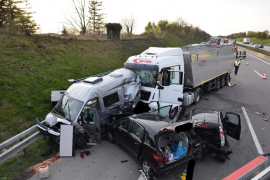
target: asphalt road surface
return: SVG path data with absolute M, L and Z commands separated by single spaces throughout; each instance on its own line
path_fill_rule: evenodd
M 235 78 L 236 85 L 232 87 L 225 87 L 217 91 L 206 92 L 201 100 L 197 105 L 193 105 L 188 108 L 201 108 L 219 110 L 224 114 L 227 112 L 232 112 L 240 114 L 241 118 L 241 135 L 240 142 L 229 137 L 229 142 L 231 146 L 232 153 L 229 160 L 224 163 L 220 162 L 209 153 L 203 161 L 196 161 L 193 177 L 194 180 L 218 180 L 222 179 L 255 158 L 261 153 L 270 153 L 270 108 L 269 104 L 270 100 L 269 91 L 270 87 L 270 63 L 254 57 L 247 53 L 247 59 L 242 61 L 237 75 Z M 137 180 L 140 176 L 138 169 L 140 166 L 133 157 L 130 156 L 127 152 L 117 145 L 111 144 L 107 141 L 103 141 L 103 145 L 90 148 L 91 155 L 81 159 L 77 150 L 74 158 L 61 158 L 60 161 L 50 165 L 50 176 L 48 180 L 76 179 L 80 180 L 94 180 L 98 179 L 107 180 L 111 179 L 124 180 Z M 155 176 L 159 180 L 180 179 L 179 177 L 187 167 L 186 163 L 165 174 Z M 269 76 L 269 80 L 261 79 L 265 71 Z M 33 180 L 40 179 L 38 173 L 29 179 Z M 248 125 L 249 118 L 254 134 Z M 128 160 L 127 162 L 121 163 L 122 160 Z M 245 65 L 248 59 L 249 66 Z M 268 121 L 263 120 L 267 117 Z M 243 112 L 246 111 L 246 117 Z M 256 114 L 255 112 L 261 113 Z
M 270 53 L 270 47 L 268 46 L 264 46 L 264 48 L 258 48 L 261 50 L 269 51 Z M 240 44 L 246 46 L 252 47 L 255 45 L 247 44 L 243 44 L 243 42 L 236 41 L 238 42 L 235 43 Z

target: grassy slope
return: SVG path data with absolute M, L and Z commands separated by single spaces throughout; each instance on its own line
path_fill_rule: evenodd
M 141 40 L 119 41 L 110 41 L 106 42 L 88 41 L 62 40 L 51 38 L 0 35 L 0 143 L 19 133 L 35 124 L 35 117 L 45 118 L 46 114 L 52 109 L 50 102 L 50 94 L 52 90 L 58 90 L 63 88 L 67 88 L 71 85 L 67 80 L 68 78 L 77 79 L 95 74 L 122 67 L 129 56 L 141 53 L 150 46 L 157 47 L 177 47 L 195 43 L 198 41 L 188 38 L 181 39 L 174 35 L 168 34 L 164 37 L 164 40 Z M 54 144 L 49 143 L 42 139 L 31 145 L 27 148 L 29 156 L 25 157 L 22 153 L 0 165 L 0 179 L 13 179 L 17 177 L 29 167 L 47 158 L 39 156 L 51 148 L 55 153 L 57 149 Z M 30 108 L 26 105 L 30 102 Z
M 261 40 L 256 38 L 250 38 L 250 42 L 254 42 L 256 44 L 262 44 L 266 46 L 270 46 L 270 39 Z M 243 42 L 243 39 L 245 38 L 238 38 L 235 40 L 242 42 Z

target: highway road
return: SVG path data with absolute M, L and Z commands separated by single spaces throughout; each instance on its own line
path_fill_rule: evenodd
M 269 51 L 270 53 L 270 46 L 264 46 L 264 48 L 258 48 L 262 50 Z M 253 47 L 253 45 L 249 44 L 243 44 L 243 42 L 236 41 L 238 42 L 235 43 L 240 44 L 246 46 Z
M 198 104 L 190 106 L 189 108 L 200 108 L 220 110 L 225 114 L 227 112 L 234 112 L 240 114 L 242 128 L 240 142 L 229 137 L 229 141 L 233 154 L 230 155 L 230 159 L 224 163 L 220 162 L 208 153 L 204 161 L 196 161 L 193 180 L 218 180 L 222 179 L 255 158 L 260 154 L 270 152 L 270 108 L 269 104 L 270 100 L 269 92 L 270 86 L 270 63 L 247 54 L 247 59 L 241 62 L 238 74 L 235 78 L 236 85 L 232 87 L 225 87 L 217 91 L 213 91 L 205 93 L 202 100 Z M 76 151 L 75 157 L 71 158 L 62 158 L 50 166 L 50 176 L 47 180 L 78 179 L 98 179 L 107 180 L 111 179 L 124 180 L 137 180 L 140 176 L 138 170 L 139 166 L 133 157 L 117 145 L 111 144 L 107 141 L 103 141 L 103 146 L 95 146 L 90 149 L 92 155 L 87 156 L 82 160 L 79 155 L 80 151 Z M 184 164 L 166 174 L 155 176 L 159 180 L 180 179 L 179 177 L 187 166 L 187 164 Z M 32 180 L 40 179 L 38 173 L 30 178 Z M 267 76 L 269 76 L 269 79 L 261 79 L 265 71 Z M 128 162 L 121 163 L 122 160 L 128 160 Z M 245 65 L 247 60 L 250 66 Z M 268 121 L 263 120 L 267 117 Z M 256 114 L 255 112 L 261 113 Z

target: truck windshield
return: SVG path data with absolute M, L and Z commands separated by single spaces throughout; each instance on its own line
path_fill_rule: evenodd
M 77 116 L 79 112 L 83 105 L 83 102 L 77 100 L 70 97 L 66 95 L 63 95 L 63 96 L 56 105 L 52 111 L 52 113 L 56 115 L 57 116 L 61 116 L 61 117 L 73 122 Z
M 155 88 L 156 87 L 157 75 L 157 71 L 146 70 L 140 69 L 138 69 L 128 68 L 140 76 L 141 80 L 141 85 L 143 86 Z

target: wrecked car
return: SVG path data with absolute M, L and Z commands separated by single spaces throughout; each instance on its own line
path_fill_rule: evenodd
M 175 122 L 161 115 L 166 111 L 170 112 L 171 106 L 166 106 L 155 112 L 137 114 L 124 117 L 119 117 L 115 116 L 113 121 L 108 124 L 108 140 L 113 143 L 117 143 L 133 155 L 142 166 L 143 170 L 148 178 L 152 172 L 154 174 L 164 173 L 171 169 L 192 159 L 198 159 L 200 160 L 204 158 L 204 153 L 207 148 L 211 151 L 217 154 L 221 161 L 225 161 L 226 157 L 231 153 L 228 149 L 227 135 L 239 140 L 241 128 L 240 119 L 239 115 L 232 113 L 227 113 L 223 119 L 222 113 L 218 111 L 192 109 L 188 112 L 181 121 Z
M 95 143 L 101 143 L 101 138 L 100 133 L 106 131 L 106 125 L 110 120 L 110 114 L 115 114 L 133 112 L 133 108 L 139 102 L 140 86 L 140 77 L 135 73 L 130 70 L 124 68 L 120 68 L 102 77 L 89 77 L 77 80 L 68 88 L 50 113 L 46 117 L 43 123 L 36 119 L 37 125 L 40 131 L 45 132 L 45 137 L 50 138 L 59 144 L 60 138 L 60 127 L 62 124 L 67 125 L 75 125 L 76 143 L 76 147 L 82 147 L 87 142 L 89 138 Z

